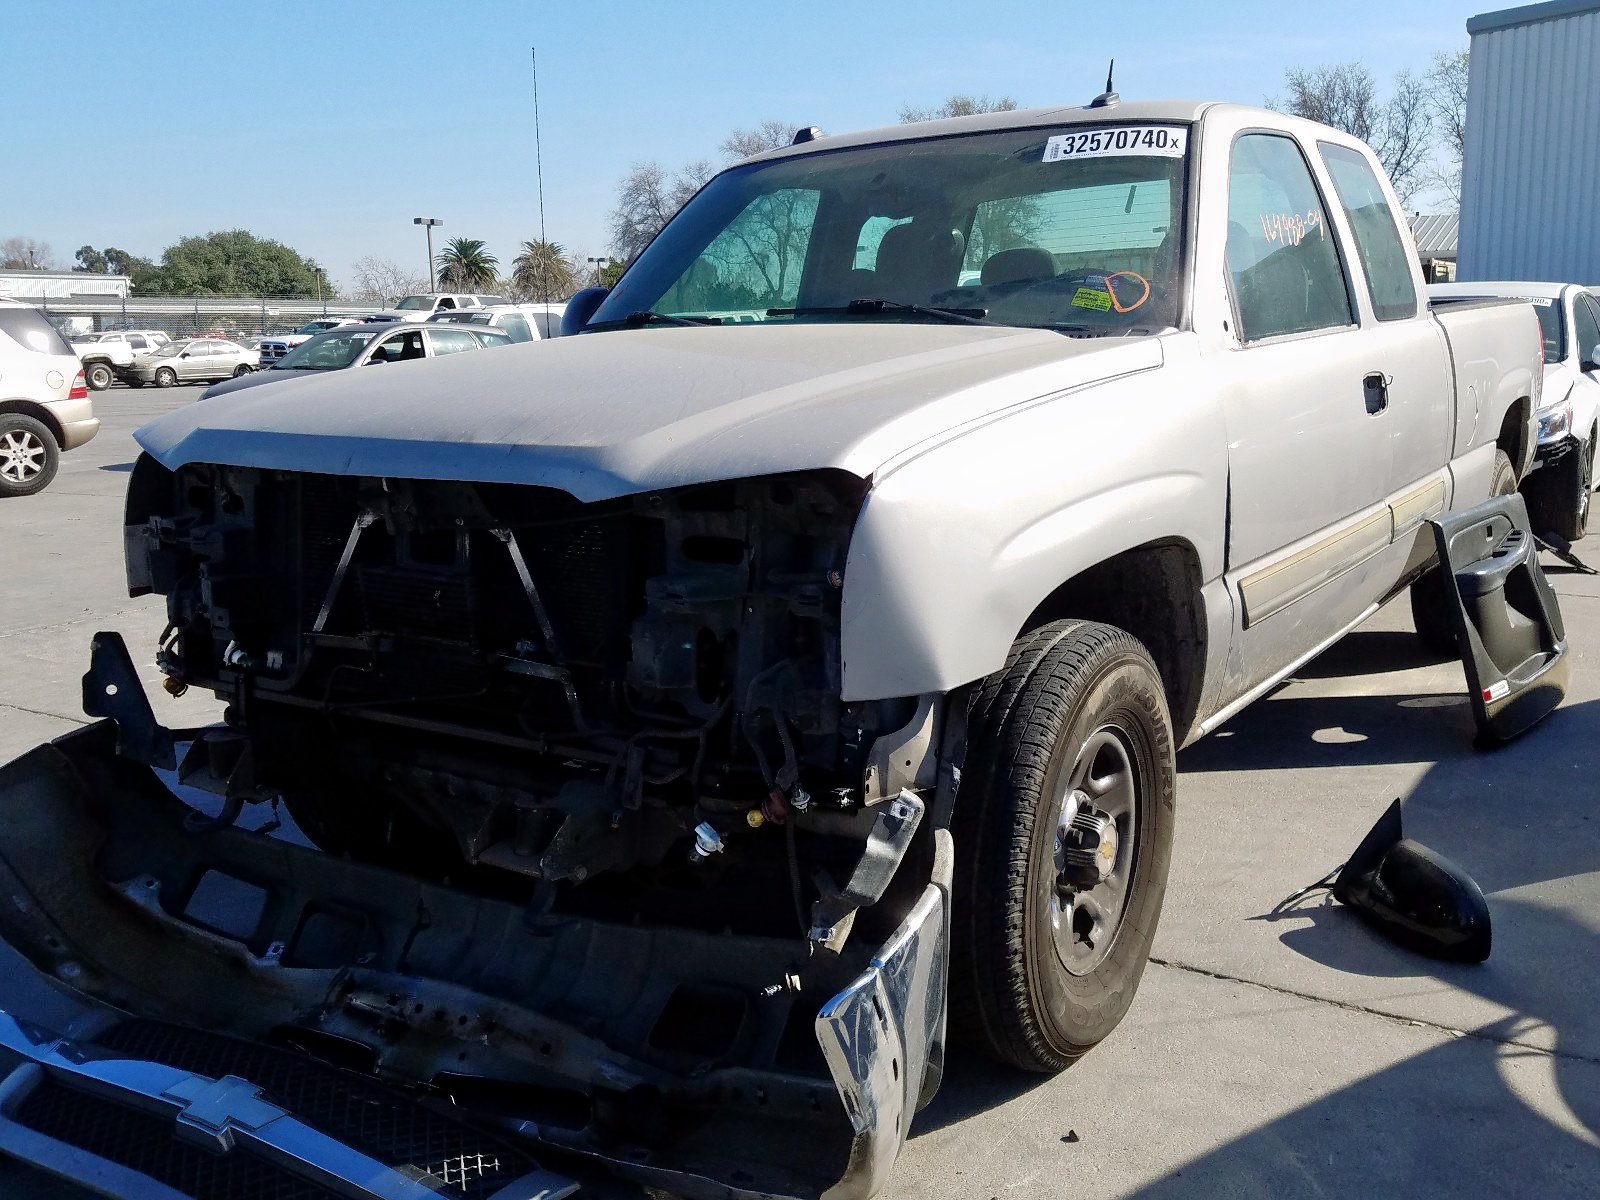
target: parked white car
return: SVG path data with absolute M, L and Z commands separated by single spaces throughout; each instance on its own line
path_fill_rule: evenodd
M 1442 304 L 1481 298 L 1517 298 L 1532 302 L 1540 321 L 1544 355 L 1543 404 L 1538 413 L 1538 441 L 1535 462 L 1520 488 L 1527 502 L 1531 519 L 1537 532 L 1552 532 L 1571 542 L 1586 534 L 1594 488 L 1594 461 L 1600 433 L 1600 291 L 1569 283 L 1510 281 L 1487 281 L 1430 286 L 1430 299 Z
M 289 380 L 312 378 L 319 374 L 364 366 L 400 363 L 511 344 L 514 340 L 506 330 L 485 328 L 472 329 L 420 328 L 412 322 L 398 325 L 358 324 L 325 332 L 294 349 L 289 354 L 261 370 L 214 384 L 201 395 L 201 400 Z
M 57 473 L 60 453 L 88 442 L 98 430 L 82 366 L 73 348 L 36 307 L 0 298 L 0 496 L 30 495 L 44 489 Z
M 549 305 L 504 304 L 483 308 L 438 311 L 428 318 L 428 324 L 458 324 L 504 330 L 515 343 L 542 340 L 559 335 L 559 314 L 552 316 Z
M 210 338 L 196 338 L 172 343 L 153 353 L 137 356 L 126 375 L 129 385 L 137 387 L 150 382 L 163 388 L 180 383 L 212 382 L 231 377 L 247 375 L 259 367 L 259 354 L 230 341 Z

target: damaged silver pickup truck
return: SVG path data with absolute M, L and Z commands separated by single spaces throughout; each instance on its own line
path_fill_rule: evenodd
M 93 1019 L 53 1033 L 0 1018 L 0 1044 L 24 1063 L 0 1089 L 0 1149 L 112 1196 L 653 1195 L 865 1198 L 880 1189 L 917 1110 L 938 1088 L 948 1033 L 1032 1071 L 1060 1071 L 1109 1034 L 1133 1002 L 1160 914 L 1175 826 L 1176 755 L 1431 570 L 1428 517 L 1510 490 L 1529 462 L 1540 375 L 1539 328 L 1528 305 L 1487 303 L 1430 314 L 1399 205 L 1368 148 L 1336 131 L 1254 108 L 1102 99 L 1091 106 L 1002 113 L 832 138 L 813 137 L 726 169 L 684 207 L 609 293 L 579 293 L 568 310 L 575 338 L 241 392 L 188 406 L 143 428 L 125 512 L 130 593 L 164 595 L 170 621 L 157 653 L 169 690 L 208 688 L 228 703 L 222 725 L 176 732 L 160 726 L 115 635 L 96 639 L 85 702 L 103 720 L 0 770 L 0 933 L 49 977 L 96 1003 Z

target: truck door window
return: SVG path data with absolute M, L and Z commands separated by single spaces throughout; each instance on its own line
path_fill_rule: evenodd
M 1377 319 L 1383 321 L 1411 318 L 1417 314 L 1417 297 L 1410 258 L 1374 169 L 1360 152 L 1322 141 L 1318 145 L 1349 223 L 1367 282 L 1367 289 Z
M 1353 323 L 1347 280 L 1320 196 L 1304 156 L 1292 138 L 1273 134 L 1244 134 L 1234 142 L 1230 167 L 1226 261 L 1236 307 L 1241 341 L 1250 342 L 1270 337 L 1347 326 Z

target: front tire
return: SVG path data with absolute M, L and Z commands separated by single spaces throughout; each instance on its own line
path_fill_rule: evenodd
M 242 364 L 237 367 L 233 373 L 233 378 L 239 378 L 250 374 L 255 370 L 251 366 Z
M 54 479 L 59 467 L 60 450 L 54 436 L 46 426 L 34 418 L 15 413 L 0 414 L 0 496 L 27 496 L 41 491 Z
M 957 852 L 950 1012 L 957 1029 L 1009 1064 L 1032 1071 L 1058 1072 L 1108 1036 L 1129 1009 L 1147 961 L 1165 891 L 1175 818 L 1175 744 L 1161 679 L 1143 644 L 1121 629 L 1086 621 L 1058 621 L 1027 634 L 1014 645 L 1005 667 L 984 683 L 969 713 L 968 748 L 953 827 Z
M 161 368 L 155 373 L 154 380 L 157 387 L 167 388 L 175 385 L 177 381 L 176 372 L 169 368 Z
M 1437 565 L 1414 581 L 1409 590 L 1409 600 L 1415 630 L 1419 639 L 1428 650 L 1443 658 L 1457 657 L 1458 653 L 1454 623 L 1449 611 L 1442 575 Z M 1491 498 L 1510 494 L 1517 489 L 1517 477 L 1509 456 L 1502 450 L 1497 450 L 1491 477 Z
M 87 387 L 95 391 L 103 391 L 109 387 L 113 379 L 113 373 L 109 365 L 104 362 L 92 362 L 86 366 L 85 370 Z

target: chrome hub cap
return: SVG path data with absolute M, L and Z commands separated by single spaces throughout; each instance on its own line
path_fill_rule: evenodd
M 1123 733 L 1109 726 L 1096 731 L 1080 749 L 1062 787 L 1062 796 L 1056 811 L 1053 882 L 1049 913 L 1056 954 L 1068 973 L 1082 976 L 1094 970 L 1110 952 L 1128 900 L 1137 832 L 1137 784 L 1131 755 Z
M 12 429 L 0 434 L 0 477 L 11 484 L 26 484 L 39 475 L 44 468 L 46 450 L 41 440 L 29 431 Z

